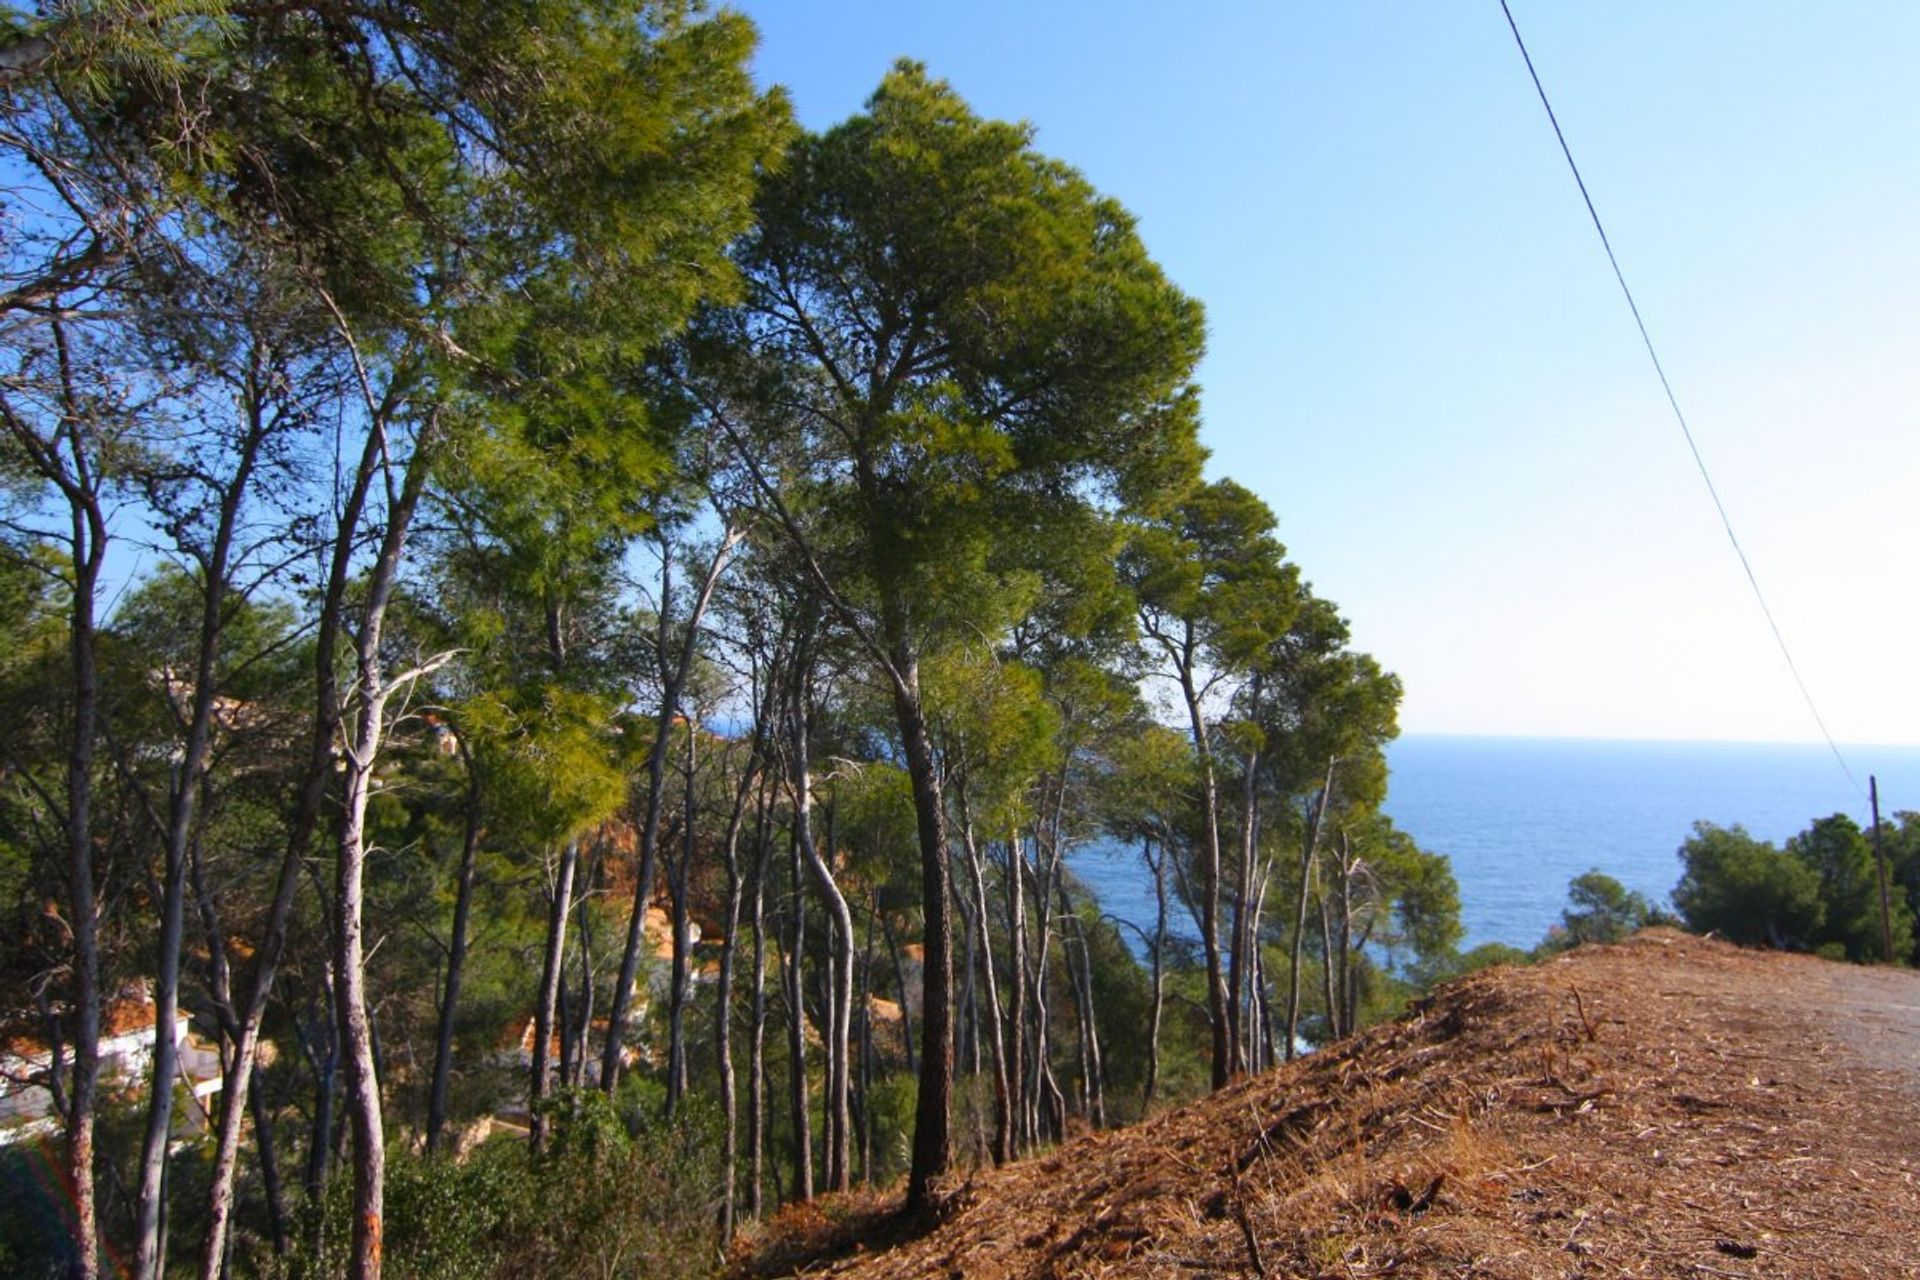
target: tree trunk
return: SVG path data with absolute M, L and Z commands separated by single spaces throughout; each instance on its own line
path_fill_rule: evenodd
M 1238 1067 L 1242 1070 L 1251 1070 L 1256 1056 L 1251 1046 L 1256 1034 L 1256 1019 L 1250 975 L 1257 943 L 1253 904 L 1260 833 L 1259 750 L 1250 750 L 1244 763 L 1241 816 L 1241 838 L 1233 908 L 1230 989 L 1232 1017 L 1231 1024 Z M 1261 687 L 1261 678 L 1256 672 L 1250 689 L 1257 710 Z
M 163 840 L 164 877 L 155 989 L 156 1035 L 136 1208 L 136 1276 L 141 1280 L 157 1280 L 164 1267 L 162 1208 L 173 1107 L 173 1088 L 178 1072 L 178 1047 L 172 1035 L 179 1004 L 179 979 L 188 861 L 202 779 L 210 755 L 217 669 L 224 632 L 231 553 L 240 511 L 266 431 L 266 421 L 259 400 L 249 399 L 243 410 L 249 418 L 230 479 L 222 489 L 212 541 L 200 566 L 204 575 L 192 691 L 184 744 L 172 775 Z
M 1307 910 L 1313 868 L 1325 812 L 1332 800 L 1332 790 L 1337 758 L 1330 758 L 1320 795 L 1317 799 L 1302 853 L 1300 881 L 1291 947 L 1288 1008 L 1285 1029 L 1284 1055 L 1287 1061 L 1292 1061 L 1296 1055 L 1301 978 L 1300 973 L 1307 919 Z
M 1236 1070 L 1247 1070 L 1252 1056 L 1247 1052 L 1245 1030 L 1250 1019 L 1247 1000 L 1250 937 L 1248 932 L 1254 868 L 1258 839 L 1258 774 L 1260 754 L 1257 748 L 1249 750 L 1242 769 L 1240 843 L 1232 907 L 1228 986 L 1229 1030 Z M 1262 685 L 1262 676 L 1256 670 L 1248 686 L 1252 705 L 1248 717 L 1257 723 Z
M 797 678 L 790 713 L 790 782 L 793 798 L 795 840 L 819 887 L 828 910 L 830 962 L 825 1034 L 826 1065 L 824 1126 L 826 1141 L 826 1189 L 833 1192 L 847 1189 L 850 1118 L 849 1038 L 852 995 L 853 928 L 850 910 L 827 858 L 813 839 L 807 700 L 803 674 Z
M 1252 965 L 1251 986 L 1252 1014 L 1255 1024 L 1249 1031 L 1249 1059 L 1253 1070 L 1264 1070 L 1277 1062 L 1269 987 L 1266 973 L 1264 948 L 1261 942 L 1266 895 L 1272 881 L 1272 863 L 1263 859 L 1258 876 L 1249 931 Z
M 1151 978 L 1152 998 L 1149 1028 L 1149 1056 L 1141 1110 L 1143 1121 L 1150 1115 L 1159 1073 L 1159 1039 L 1164 1007 L 1164 955 L 1167 925 L 1167 901 L 1164 859 L 1170 854 L 1163 848 L 1159 858 L 1154 857 L 1152 837 L 1143 840 L 1143 856 L 1153 873 L 1156 899 L 1156 924 L 1151 957 Z
M 748 1109 L 748 1141 L 750 1171 L 748 1203 L 749 1215 L 758 1220 L 764 1212 L 765 1141 L 767 1096 L 766 1083 L 765 1032 L 767 1005 L 765 987 L 765 891 L 767 874 L 771 868 L 770 796 L 762 790 L 756 820 L 756 857 L 751 900 L 752 968 Z
M 1326 1008 L 1330 1041 L 1342 1039 L 1345 1033 L 1341 1021 L 1341 1009 L 1335 986 L 1335 976 L 1338 959 L 1335 955 L 1329 904 L 1325 894 L 1317 894 L 1315 903 L 1323 954 L 1323 995 Z
M 902 1046 L 909 1072 L 918 1074 L 918 1059 L 915 1047 L 914 1024 L 908 999 L 906 979 L 901 949 L 891 918 L 883 914 L 881 920 L 884 937 L 887 943 L 902 1017 Z
M 653 889 L 664 794 L 666 759 L 679 702 L 697 647 L 700 629 L 714 590 L 724 574 L 743 531 L 730 522 L 688 613 L 683 640 L 676 658 L 669 660 L 671 548 L 662 542 L 661 606 L 655 640 L 662 678 L 661 705 L 656 719 L 654 745 L 648 760 L 648 791 L 641 825 L 640 860 L 633 907 L 623 948 L 621 967 L 610 998 L 607 1036 L 602 1055 L 601 1086 L 610 1095 L 617 1089 L 627 1012 L 637 974 L 642 945 L 644 917 Z
M 1011 985 L 1009 1019 L 1012 1030 L 1008 1072 L 1010 1084 L 1017 1093 L 1013 1107 L 1016 1123 L 1012 1154 L 1017 1155 L 1032 1146 L 1036 1139 L 1034 1095 L 1027 1083 L 1028 1041 L 1027 995 L 1029 988 L 1027 937 L 1024 903 L 1024 886 L 1026 867 L 1022 836 L 1017 831 L 1010 833 L 1006 845 L 1005 888 L 1011 956 Z
M 963 949 L 959 966 L 960 985 L 957 1003 L 956 1050 L 959 1069 L 970 1078 L 979 1078 L 983 1068 L 979 1014 L 977 1000 L 978 932 L 970 900 L 966 892 L 955 892 L 954 903 Z
M 1053 929 L 1049 914 L 1054 895 L 1054 883 L 1061 863 L 1057 828 L 1036 827 L 1036 853 L 1044 856 L 1044 871 L 1036 882 L 1034 897 L 1038 932 L 1035 954 L 1032 1001 L 1035 1033 L 1031 1074 L 1041 1136 L 1056 1142 L 1063 1138 L 1066 1110 L 1064 1098 L 1053 1075 L 1050 1030 L 1051 1003 L 1048 996 Z M 1043 840 L 1039 833 L 1044 830 L 1048 833 Z
M 859 1131 L 861 1139 L 861 1182 L 869 1188 L 874 1184 L 873 1127 L 871 1103 L 875 1049 L 872 1016 L 872 976 L 875 940 L 875 920 L 878 914 L 878 902 L 876 893 L 870 895 L 864 955 L 861 967 L 859 1052 L 860 1056 L 860 1075 L 857 1106 Z
M 92 830 L 92 777 L 99 712 L 95 610 L 108 533 L 85 457 L 76 440 L 73 452 L 75 483 L 68 490 L 71 518 L 71 565 L 74 575 L 69 652 L 73 673 L 72 732 L 67 761 L 65 835 L 73 940 L 74 1010 L 73 1065 L 67 1112 L 67 1174 L 74 1205 L 75 1276 L 92 1280 L 99 1274 L 99 1235 L 93 1170 L 100 1014 L 99 949 Z
M 785 992 L 788 1011 L 789 1099 L 791 1108 L 793 1185 L 790 1199 L 802 1202 L 813 1199 L 812 1141 L 804 1033 L 806 1020 L 802 974 L 805 955 L 805 900 L 797 822 L 790 836 L 789 867 L 791 890 L 791 919 L 785 967 Z
M 344 714 L 335 657 L 344 626 L 346 592 L 354 572 L 365 505 L 384 452 L 381 432 L 369 431 L 338 517 L 328 555 L 328 582 L 315 628 L 314 711 L 303 776 L 280 865 L 265 931 L 256 951 L 254 969 L 235 1042 L 231 1066 L 223 1083 L 221 1122 L 210 1180 L 208 1224 L 201 1265 L 201 1280 L 220 1280 L 231 1224 L 233 1182 L 259 1038 L 278 965 L 286 943 L 291 910 L 334 773 L 334 752 Z M 326 1098 L 331 1108 L 332 1065 L 336 1055 L 330 1049 Z
M 1352 891 L 1358 865 L 1352 857 L 1350 842 L 1344 828 L 1341 833 L 1341 876 L 1339 886 L 1339 909 L 1336 945 L 1339 957 L 1339 993 L 1342 1011 L 1343 1034 L 1351 1034 L 1355 1027 L 1357 1007 L 1357 993 L 1353 970 L 1353 918 Z
M 688 1087 L 688 1077 L 685 1017 L 691 986 L 691 926 L 689 885 L 696 835 L 697 732 L 690 716 L 687 723 L 687 745 L 683 771 L 683 803 L 682 844 L 679 856 L 669 863 L 669 886 L 672 914 L 672 955 L 669 997 L 669 1034 L 666 1115 L 674 1115 Z
M 437 1026 L 434 1064 L 430 1087 L 425 1141 L 429 1153 L 438 1151 L 445 1126 L 451 1073 L 454 1031 L 467 948 L 480 828 L 480 786 L 477 770 L 468 744 L 459 733 L 454 734 L 466 775 L 461 859 L 457 876 L 456 902 Z
M 920 1078 L 906 1204 L 909 1214 L 933 1209 L 937 1181 L 949 1169 L 953 1060 L 951 891 L 940 778 L 921 703 L 917 655 L 903 642 L 897 620 L 891 633 L 895 711 L 916 810 L 923 893 L 924 949 Z
M 725 1128 L 725 1170 L 720 1221 L 722 1247 L 730 1242 L 735 1232 L 739 1133 L 736 1078 L 732 1038 L 734 974 L 743 897 L 743 881 L 738 852 L 738 841 L 756 771 L 757 760 L 751 753 L 737 784 L 721 848 L 728 886 L 715 997 L 715 1051 Z
M 1200 909 L 1202 942 L 1207 972 L 1208 1008 L 1212 1040 L 1212 1088 L 1224 1088 L 1238 1068 L 1227 989 L 1222 969 L 1218 931 L 1222 861 L 1219 804 L 1214 758 L 1198 692 L 1193 682 L 1191 654 L 1180 664 L 1180 679 L 1201 774 L 1204 839 Z
M 334 1114 L 337 1100 L 338 1048 L 337 1003 L 331 954 L 323 962 L 321 983 L 324 1007 L 313 1019 L 311 1033 L 301 1034 L 301 1044 L 314 1076 L 314 1096 L 306 1165 L 303 1178 L 305 1194 L 310 1203 L 318 1201 L 323 1194 L 329 1173 L 333 1146 Z M 324 1214 L 316 1218 L 316 1226 L 324 1227 Z
M 386 705 L 397 687 L 386 680 L 381 649 L 385 615 L 397 582 L 408 530 L 429 470 L 430 423 L 417 439 L 399 492 L 390 506 L 377 558 L 368 579 L 367 603 L 355 647 L 358 712 L 345 756 L 342 821 L 336 875 L 336 983 L 354 1151 L 355 1187 L 352 1246 L 348 1270 L 349 1280 L 378 1280 L 383 1265 L 384 1129 L 373 1038 L 367 1000 L 363 927 L 366 814 L 374 783 L 374 769 L 384 741 Z
M 534 1019 L 529 1091 L 529 1124 L 531 1147 L 537 1153 L 543 1149 L 547 1126 L 543 1106 L 548 1090 L 550 1048 L 555 1028 L 555 1018 L 562 981 L 566 932 L 572 897 L 572 888 L 578 860 L 578 839 L 572 839 L 564 847 L 551 897 L 541 980 Z
M 597 840 L 593 856 L 588 863 L 585 876 L 576 878 L 582 883 L 575 900 L 579 917 L 577 950 L 580 962 L 580 987 L 569 1039 L 573 1046 L 567 1083 L 574 1088 L 583 1088 L 587 1081 L 587 1063 L 594 1006 L 595 990 L 591 915 L 585 909 L 587 896 L 598 870 L 599 845 Z
M 1062 957 L 1074 994 L 1081 1076 L 1081 1109 L 1083 1118 L 1095 1128 L 1104 1128 L 1104 1102 L 1101 1087 L 1101 1068 L 1097 1029 L 1094 1022 L 1091 991 L 1090 960 L 1081 920 L 1073 910 L 1063 879 L 1058 886 L 1063 921 L 1072 932 L 1062 937 Z M 1080 943 L 1081 964 L 1075 965 L 1073 943 Z
M 958 786 L 956 792 L 962 824 L 963 843 L 974 894 L 975 944 L 981 959 L 988 1030 L 994 1075 L 995 1099 L 995 1131 L 993 1145 L 993 1158 L 996 1164 L 1004 1164 L 1012 1158 L 1012 1099 L 1008 1075 L 1005 1044 L 988 921 L 988 902 L 981 856 L 976 840 L 964 786 Z

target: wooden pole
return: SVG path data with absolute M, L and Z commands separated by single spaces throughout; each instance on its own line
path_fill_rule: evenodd
M 1877 778 L 1870 774 L 1870 799 L 1872 818 L 1872 838 L 1878 872 L 1879 889 L 1885 962 L 1890 965 L 1895 963 L 1894 944 L 1891 923 L 1890 898 L 1888 869 L 1881 838 L 1881 827 L 1877 788 Z

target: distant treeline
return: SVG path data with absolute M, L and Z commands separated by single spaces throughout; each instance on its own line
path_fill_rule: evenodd
M 1915 923 L 1920 916 L 1920 813 L 1900 811 L 1882 825 L 1878 855 L 1869 833 L 1844 813 L 1818 819 L 1782 847 L 1754 838 L 1742 827 L 1699 822 L 1678 851 L 1684 874 L 1672 893 L 1671 911 L 1596 869 L 1572 880 L 1563 916 L 1532 953 L 1499 942 L 1476 948 L 1462 958 L 1464 967 L 1521 962 L 1586 942 L 1613 943 L 1648 925 L 1670 925 L 1748 945 L 1809 952 L 1840 961 L 1920 965 Z

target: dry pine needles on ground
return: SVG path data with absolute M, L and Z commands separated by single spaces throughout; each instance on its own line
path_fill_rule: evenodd
M 1920 977 L 1760 953 L 1656 929 L 1618 947 L 1585 949 L 1534 968 L 1489 970 L 1452 984 L 1400 1020 L 1131 1129 L 1094 1136 L 958 1185 L 947 1222 L 913 1239 L 887 1224 L 876 1200 L 809 1209 L 740 1252 L 740 1273 L 974 1278 L 1250 1275 L 1301 1277 L 1887 1277 L 1920 1275 L 1920 1057 Z

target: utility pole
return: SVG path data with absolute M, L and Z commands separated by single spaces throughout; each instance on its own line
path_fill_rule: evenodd
M 1881 838 L 1881 827 L 1876 778 L 1870 774 L 1870 799 L 1872 819 L 1872 838 L 1878 872 L 1879 889 L 1885 962 L 1890 965 L 1895 963 L 1894 945 L 1891 921 L 1888 869 Z

